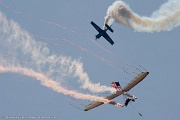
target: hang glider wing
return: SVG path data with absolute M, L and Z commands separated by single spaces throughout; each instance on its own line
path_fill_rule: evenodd
M 149 73 L 150 72 L 143 72 L 139 74 L 133 79 L 133 80 L 124 87 L 122 91 L 117 91 L 117 92 L 106 97 L 105 98 L 109 100 L 111 100 L 117 97 L 125 92 L 127 92 L 135 86 L 145 78 Z M 87 106 L 85 107 L 84 111 L 87 111 L 94 108 L 99 106 L 105 103 L 97 101 L 96 101 L 94 102 L 93 102 Z
M 96 101 L 89 104 L 89 105 L 85 107 L 84 111 L 87 111 L 94 108 L 99 106 L 105 103 L 97 101 Z M 105 98 L 109 100 L 113 99 L 118 96 L 122 94 L 122 92 L 121 91 L 117 91 L 117 92 L 106 97 Z
M 148 72 L 143 72 L 141 73 L 134 78 L 131 82 L 126 85 L 123 89 L 124 92 L 127 92 L 139 83 L 150 73 Z

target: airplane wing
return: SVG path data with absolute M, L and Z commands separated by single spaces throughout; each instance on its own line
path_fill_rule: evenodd
M 117 97 L 122 94 L 124 93 L 122 92 L 126 92 L 130 90 L 131 89 L 145 78 L 149 73 L 150 72 L 143 72 L 139 74 L 133 79 L 133 80 L 124 87 L 122 91 L 117 91 L 117 92 L 106 97 L 105 98 L 109 100 L 111 100 Z M 84 111 L 87 111 L 94 108 L 99 106 L 105 103 L 97 101 L 96 101 L 89 104 L 89 105 L 85 107 Z
M 114 42 L 109 36 L 107 33 L 104 33 L 103 36 L 112 46 L 114 43 Z
M 99 32 L 101 32 L 102 29 L 92 21 L 91 22 L 92 26 Z

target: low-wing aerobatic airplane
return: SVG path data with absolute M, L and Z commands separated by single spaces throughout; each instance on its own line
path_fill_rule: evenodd
M 111 27 L 106 24 L 105 23 L 106 29 L 104 30 L 102 29 L 92 21 L 91 22 L 92 26 L 99 32 L 96 36 L 96 39 L 99 39 L 102 35 L 112 46 L 114 43 L 114 42 L 109 36 L 106 32 L 108 30 L 112 32 L 114 32 Z
M 111 85 L 115 88 L 116 88 L 117 91 L 114 93 L 106 97 L 105 98 L 111 101 L 108 103 L 119 107 L 123 107 L 124 105 L 111 100 L 123 94 L 124 95 L 129 97 L 130 98 L 132 99 L 127 99 L 126 103 L 125 101 L 125 106 L 127 106 L 127 105 L 130 100 L 134 101 L 134 100 L 138 98 L 136 97 L 131 95 L 127 93 L 127 92 L 135 86 L 145 78 L 149 73 L 150 72 L 143 72 L 139 74 L 136 77 L 122 89 L 120 86 L 119 84 L 118 86 L 118 82 L 112 82 Z M 97 101 L 96 101 L 94 102 L 92 102 L 92 103 L 85 107 L 84 111 L 87 111 L 94 108 L 99 106 L 105 103 Z

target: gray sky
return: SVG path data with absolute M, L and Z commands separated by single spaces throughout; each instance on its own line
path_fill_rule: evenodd
M 179 102 L 180 96 L 178 92 L 180 90 L 179 85 L 179 79 L 180 57 L 178 53 L 180 49 L 179 45 L 180 31 L 178 27 L 170 31 L 157 32 L 151 33 L 141 32 L 137 32 L 121 24 L 115 22 L 111 25 L 115 32 L 113 33 L 107 32 L 116 43 L 112 46 L 102 37 L 97 41 L 98 45 L 90 40 L 90 38 L 94 40 L 94 36 L 98 32 L 91 26 L 90 21 L 93 21 L 102 27 L 104 22 L 104 17 L 106 16 L 107 8 L 115 1 L 109 0 L 93 0 L 89 1 L 85 0 L 37 0 L 32 1 L 16 0 L 16 2 L 11 0 L 5 0 L 2 2 L 11 8 L 9 9 L 4 6 L 0 5 L 0 11 L 6 16 L 8 20 L 12 20 L 20 26 L 21 30 L 16 31 L 26 31 L 30 33 L 35 43 L 30 43 L 35 46 L 32 50 L 31 54 L 25 50 L 17 48 L 18 41 L 26 41 L 26 37 L 19 39 L 19 36 L 14 32 L 8 32 L 12 34 L 7 34 L 1 29 L 1 54 L 1 68 L 5 62 L 12 66 L 16 62 L 24 67 L 35 71 L 40 72 L 53 79 L 68 89 L 77 91 L 81 93 L 86 93 L 94 95 L 102 95 L 81 88 L 82 84 L 78 77 L 74 77 L 71 73 L 67 74 L 68 73 L 64 67 L 54 66 L 52 68 L 51 64 L 39 63 L 41 56 L 35 57 L 37 53 L 33 53 L 33 49 L 37 48 L 38 44 L 48 43 L 45 46 L 46 50 L 40 50 L 44 56 L 53 55 L 71 57 L 72 61 L 79 60 L 83 65 L 83 70 L 88 76 L 91 82 L 96 84 L 100 82 L 101 84 L 110 87 L 111 81 L 120 81 L 122 87 L 137 75 L 132 72 L 140 73 L 135 67 L 144 70 L 140 66 L 144 67 L 150 73 L 147 78 L 129 92 L 139 97 L 136 102 L 126 108 L 120 108 L 110 105 L 103 105 L 97 108 L 87 112 L 82 111 L 70 105 L 71 104 L 83 108 L 80 103 L 87 105 L 86 100 L 77 100 L 75 101 L 68 99 L 68 96 L 57 92 L 42 85 L 41 82 L 25 75 L 9 72 L 0 74 L 0 93 L 1 97 L 0 102 L 0 116 L 54 116 L 61 120 L 82 119 L 125 119 L 129 120 L 136 119 L 141 119 L 137 112 L 142 112 L 143 118 L 147 120 L 158 119 L 162 119 L 166 120 L 179 118 L 180 107 Z M 125 1 L 133 11 L 139 15 L 148 17 L 162 5 L 167 0 L 147 1 L 140 0 L 136 1 L 125 0 Z M 119 97 L 114 100 L 123 104 L 123 97 Z M 87 49 L 87 51 L 79 49 L 81 47 Z M 51 21 L 51 23 L 43 22 L 44 20 Z M 58 27 L 57 24 L 65 27 L 67 28 Z M 123 68 L 125 68 L 128 74 L 124 72 Z M 17 41 L 13 46 L 13 40 Z M 40 36 L 48 39 L 41 39 Z M 2 28 L 2 19 L 0 22 Z M 49 39 L 54 37 L 53 41 Z M 129 67 L 129 65 L 135 66 Z M 11 42 L 6 42 L 6 40 Z M 72 42 L 67 42 L 67 40 Z

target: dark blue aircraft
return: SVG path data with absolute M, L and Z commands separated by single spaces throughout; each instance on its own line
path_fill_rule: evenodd
M 92 21 L 91 22 L 92 26 L 100 33 L 96 35 L 96 39 L 99 39 L 102 35 L 112 46 L 114 43 L 114 42 L 109 36 L 106 32 L 108 30 L 112 32 L 114 32 L 111 27 L 106 24 L 105 23 L 106 29 L 104 30 L 102 29 Z

